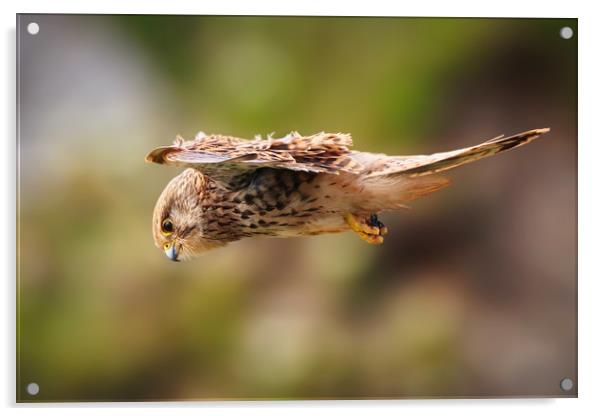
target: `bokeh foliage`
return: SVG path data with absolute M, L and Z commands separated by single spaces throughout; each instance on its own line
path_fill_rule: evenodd
M 569 25 L 577 32 L 576 19 L 494 19 L 172 16 L 47 16 L 35 16 L 42 29 L 40 36 L 20 40 L 20 164 L 18 320 L 18 400 L 159 400 L 217 398 L 331 398 L 433 396 L 560 395 L 558 379 L 576 376 L 576 222 L 576 39 L 560 39 L 559 28 Z M 452 174 L 457 185 L 416 205 L 413 211 L 384 215 L 391 234 L 383 247 L 368 246 L 351 233 L 290 240 L 243 241 L 189 263 L 171 264 L 152 244 L 150 221 L 153 204 L 164 185 L 178 170 L 143 164 L 145 152 L 180 133 L 189 138 L 198 130 L 251 137 L 256 133 L 339 131 L 352 133 L 358 149 L 401 154 L 435 151 L 473 144 L 496 135 L 549 125 L 554 130 L 547 138 L 495 160 L 483 161 Z M 29 398 L 23 388 L 33 380 L 41 386 L 40 395 Z

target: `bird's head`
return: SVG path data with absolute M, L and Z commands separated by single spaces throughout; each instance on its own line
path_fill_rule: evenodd
M 153 234 L 155 245 L 163 251 L 169 259 L 175 261 L 186 260 L 197 256 L 211 247 L 211 243 L 203 238 L 201 221 L 203 213 L 201 204 L 205 182 L 205 178 L 198 170 L 189 168 L 171 180 L 161 194 L 156 204 L 153 215 Z

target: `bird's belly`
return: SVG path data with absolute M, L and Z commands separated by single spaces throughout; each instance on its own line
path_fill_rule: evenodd
M 228 225 L 228 235 L 237 239 L 247 237 L 292 237 L 341 232 L 349 229 L 342 215 L 348 211 L 348 200 L 343 196 L 345 190 L 337 185 L 340 179 L 329 175 L 317 175 L 304 172 L 283 171 L 268 169 L 260 169 L 254 175 L 247 186 L 241 190 L 223 195 L 223 202 L 208 204 L 208 210 L 214 213 L 213 217 L 218 225 Z
M 325 216 L 317 216 L 302 222 L 298 222 L 275 229 L 276 237 L 292 237 L 316 235 L 328 233 L 336 233 L 345 231 L 349 229 L 347 224 L 341 215 L 329 215 Z

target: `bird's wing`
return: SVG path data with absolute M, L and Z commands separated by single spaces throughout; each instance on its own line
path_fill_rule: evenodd
M 310 136 L 302 136 L 298 133 L 294 132 L 282 138 L 275 139 L 270 137 L 266 139 L 245 140 L 232 137 L 217 135 L 206 136 L 201 134 L 192 140 L 186 141 L 178 137 L 173 145 L 160 147 L 153 150 L 146 156 L 146 161 L 161 164 L 192 167 L 217 180 L 227 182 L 234 177 L 262 167 L 321 173 L 337 174 L 341 172 L 359 173 L 361 166 L 349 156 L 352 140 L 349 134 L 318 133 Z
M 369 176 L 396 175 L 402 175 L 412 177 L 417 177 L 437 173 L 499 153 L 508 150 L 521 146 L 528 143 L 543 134 L 548 132 L 549 128 L 531 130 L 508 137 L 500 136 L 477 145 L 456 150 L 428 155 L 396 156 L 388 157 L 381 160 L 380 166 L 372 166 Z

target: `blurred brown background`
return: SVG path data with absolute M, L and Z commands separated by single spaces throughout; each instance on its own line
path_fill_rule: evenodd
M 576 380 L 576 276 L 577 19 L 473 19 L 138 16 L 19 15 L 18 27 L 20 168 L 17 392 L 19 401 L 337 398 L 484 396 L 575 396 L 576 388 L 564 393 L 558 386 L 564 376 Z M 351 233 L 284 240 L 247 240 L 187 263 L 171 263 L 153 244 L 150 225 L 153 206 L 165 183 L 179 171 L 143 163 L 144 154 L 155 146 L 169 143 L 178 132 L 189 139 L 199 130 L 251 138 L 254 134 L 328 131 L 352 133 L 357 149 L 395 154 L 428 153 L 476 144 L 495 135 L 551 126 L 552 132 L 526 147 L 452 171 L 453 186 L 414 204 L 412 211 L 385 214 L 382 219 L 391 231 L 382 247 L 369 246 Z M 26 386 L 33 381 L 41 387 L 37 397 L 26 395 Z M 567 40 L 558 35 L 563 26 L 571 26 L 576 36 Z M 34 20 L 41 28 L 36 36 L 27 33 L 26 25 Z

